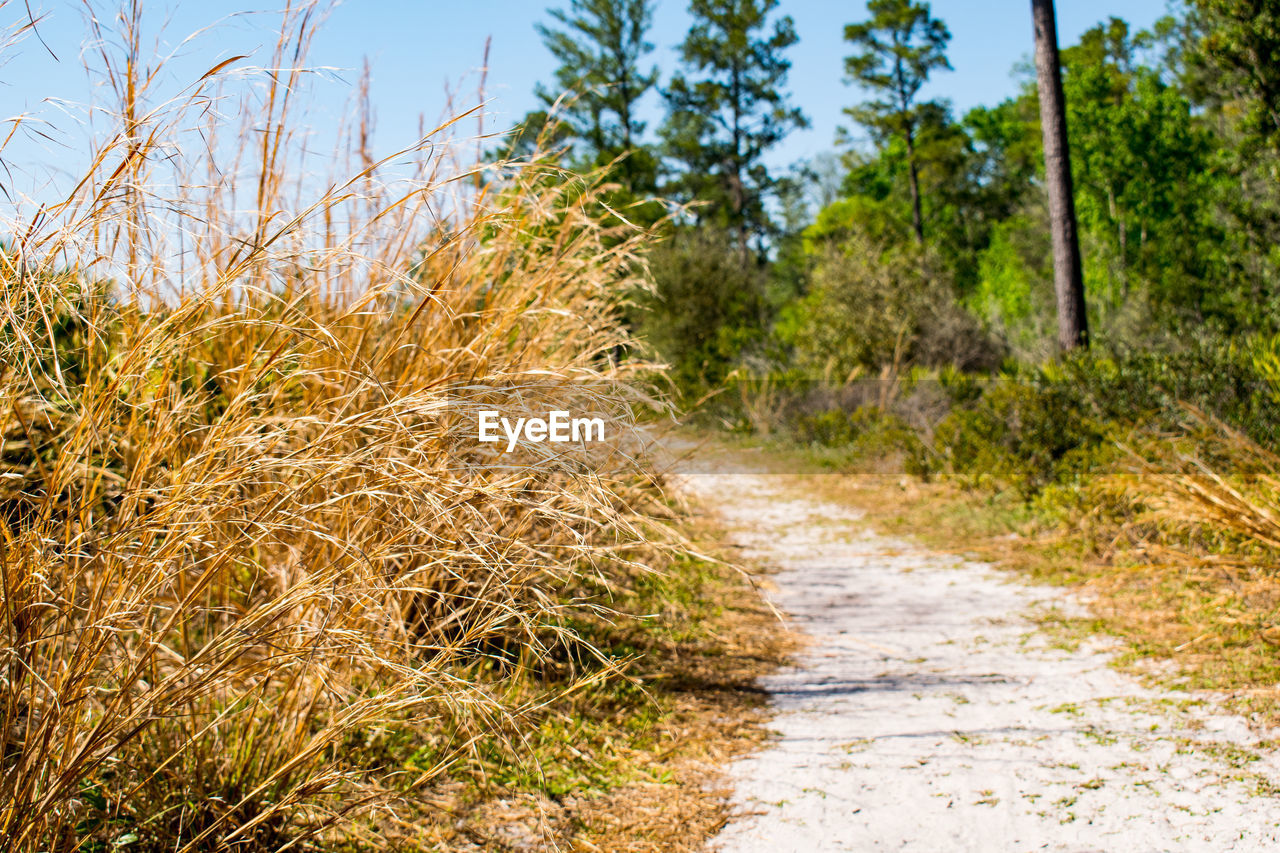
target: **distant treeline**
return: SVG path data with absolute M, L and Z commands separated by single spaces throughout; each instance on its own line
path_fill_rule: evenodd
M 650 258 L 656 286 L 632 319 L 688 388 L 713 386 L 735 369 L 792 370 L 834 378 L 913 365 L 988 370 L 1013 361 L 1040 361 L 1055 354 L 1052 268 L 1038 98 L 1032 68 L 1023 69 L 1018 95 L 956 115 L 948 101 L 919 96 L 927 79 L 949 69 L 947 26 L 921 1 L 871 0 L 861 21 L 839 21 L 850 49 L 844 67 L 830 70 L 849 84 L 848 122 L 832 152 L 782 171 L 766 167 L 764 155 L 807 120 L 787 94 L 788 59 L 800 39 L 776 0 L 691 0 L 691 28 L 679 47 L 680 67 L 664 80 L 650 60 L 653 0 L 572 0 L 538 29 L 560 66 L 538 91 L 547 109 L 530 114 L 511 146 L 516 154 L 540 141 L 563 146 L 565 164 L 581 171 L 615 162 L 613 204 L 624 215 L 654 222 L 679 203 L 692 205 L 671 220 L 671 239 Z M 1116 16 L 1101 22 L 1061 53 L 1086 294 L 1094 339 L 1103 352 L 1177 348 L 1190 338 L 1212 339 L 1277 331 L 1280 302 L 1280 1 L 1194 0 L 1140 32 Z M 637 119 L 637 102 L 656 88 L 666 107 L 665 119 L 652 129 Z

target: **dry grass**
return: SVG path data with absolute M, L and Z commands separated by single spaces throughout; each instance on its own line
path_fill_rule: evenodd
M 216 65 L 173 97 L 152 91 L 162 66 L 143 62 L 141 4 L 130 1 L 100 32 L 90 69 L 117 97 L 110 130 L 94 144 L 89 171 L 52 204 L 13 203 L 2 226 L 10 241 L 0 256 L 0 739 L 0 831 L 10 851 L 286 849 L 317 839 L 384 844 L 405 801 L 487 739 L 515 732 L 553 696 L 611 672 L 611 660 L 575 630 L 576 613 L 605 619 L 600 591 L 624 587 L 666 560 L 652 477 L 615 443 L 561 458 L 528 446 L 507 457 L 474 442 L 476 410 L 499 403 L 508 412 L 631 410 L 631 379 L 605 355 L 628 342 L 617 321 L 619 294 L 637 286 L 638 254 L 648 239 L 596 205 L 603 175 L 570 181 L 543 162 L 480 171 L 459 162 L 449 122 L 387 158 L 372 154 L 367 118 L 346 129 L 350 168 L 324 181 L 302 153 L 304 57 L 322 10 L 310 2 L 288 4 L 273 53 L 255 70 L 244 57 Z M 540 694 L 525 677 L 558 661 L 571 662 Z M 387 743 L 439 734 L 412 762 Z
M 789 639 L 775 616 L 744 576 L 727 564 L 686 557 L 662 575 L 649 575 L 617 593 L 616 607 L 640 619 L 582 624 L 580 630 L 612 655 L 631 660 L 626 679 L 564 697 L 548 706 L 529 736 L 530 750 L 525 764 L 495 764 L 490 772 L 499 775 L 486 786 L 475 771 L 460 775 L 436 789 L 452 819 L 424 824 L 422 846 L 472 850 L 697 851 L 720 829 L 728 815 L 722 770 L 733 758 L 759 745 L 763 737 L 767 697 L 756 685 L 756 678 L 783 662 L 790 650 Z M 699 550 L 717 552 L 716 529 L 703 523 L 692 528 Z

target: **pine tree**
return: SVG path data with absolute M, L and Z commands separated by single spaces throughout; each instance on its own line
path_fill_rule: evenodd
M 944 53 L 951 36 L 943 22 L 932 17 L 929 4 L 900 0 L 870 0 L 867 6 L 872 18 L 864 22 L 846 25 L 844 39 L 861 50 L 845 59 L 846 82 L 857 84 L 877 94 L 876 98 L 845 110 L 853 119 L 868 129 L 880 144 L 895 138 L 902 139 L 906 149 L 913 229 L 918 242 L 924 242 L 924 228 L 919 184 L 918 135 L 925 116 L 939 112 L 943 105 L 933 101 L 917 102 L 918 95 L 933 69 L 952 69 Z
M 693 24 L 680 48 L 684 70 L 673 78 L 665 95 L 670 112 L 662 130 L 667 154 L 683 168 L 677 184 L 689 198 L 708 203 L 697 214 L 703 220 L 731 228 L 745 260 L 753 236 L 759 244 L 771 230 L 765 202 L 775 183 L 763 161 L 765 153 L 780 142 L 791 129 L 807 127 L 807 118 L 790 103 L 784 88 L 790 63 L 782 54 L 798 41 L 791 17 L 783 16 L 768 24 L 779 0 L 692 0 L 690 7 Z
M 638 103 L 656 84 L 659 76 L 655 66 L 643 67 L 645 57 L 654 49 L 646 37 L 652 22 L 653 0 L 571 0 L 567 9 L 552 9 L 548 13 L 558 26 L 539 24 L 536 28 L 547 48 L 560 63 L 554 73 L 555 83 L 551 88 L 539 85 L 535 91 L 549 110 L 560 101 L 559 119 L 564 125 L 561 134 L 577 143 L 576 152 L 587 164 L 600 165 L 637 150 L 646 124 L 638 119 Z M 634 157 L 624 160 L 620 173 L 633 190 L 643 174 L 654 172 Z M 545 121 L 545 111 L 529 114 L 534 121 Z

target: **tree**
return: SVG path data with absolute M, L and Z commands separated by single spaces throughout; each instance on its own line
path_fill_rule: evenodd
M 790 307 L 782 323 L 784 334 L 794 346 L 797 362 L 815 374 L 842 380 L 860 370 L 902 369 L 912 364 L 935 367 L 950 365 L 962 369 L 988 369 L 999 363 L 1001 354 L 954 298 L 954 290 L 940 264 L 928 258 L 933 248 L 921 248 L 904 234 L 898 239 L 882 243 L 854 223 L 842 240 L 818 248 L 811 291 Z
M 1204 229 L 1206 203 L 1210 195 L 1209 141 L 1203 127 L 1196 125 L 1190 102 L 1155 69 L 1135 61 L 1135 51 L 1152 37 L 1146 32 L 1130 38 L 1128 25 L 1117 17 L 1084 33 L 1078 45 L 1062 51 L 1076 202 L 1080 227 L 1111 262 L 1108 277 L 1118 283 L 1112 302 L 1127 301 L 1133 284 L 1147 285 L 1151 297 L 1167 306 L 1189 311 L 1203 320 L 1203 252 L 1206 242 L 1216 243 Z
M 745 352 L 765 337 L 766 275 L 761 266 L 741 264 L 734 236 L 715 225 L 701 228 L 681 230 L 650 252 L 649 263 L 655 290 L 635 295 L 642 310 L 637 318 L 638 332 L 670 366 L 669 374 L 680 393 L 694 399 L 725 381 Z
M 1036 102 L 1030 91 L 1025 91 L 1020 96 L 1006 99 L 993 107 L 977 106 L 965 114 L 963 123 L 975 155 L 972 178 L 982 196 L 983 220 L 989 222 L 1001 221 L 1016 214 L 1028 199 L 1041 159 L 1042 152 Z
M 878 94 L 878 98 L 845 110 L 859 123 L 868 128 L 881 146 L 890 139 L 901 139 L 906 149 L 913 227 L 918 243 L 924 243 L 924 230 L 919 183 L 916 143 L 923 112 L 940 110 L 940 105 L 933 102 L 918 104 L 916 98 L 933 69 L 951 69 L 944 51 L 951 36 L 942 21 L 932 18 L 929 3 L 915 3 L 910 0 L 869 0 L 868 9 L 872 17 L 866 22 L 846 25 L 844 39 L 862 50 L 845 59 L 846 82 L 858 84 Z
M 791 18 L 784 15 L 767 28 L 769 17 L 779 0 L 692 0 L 689 10 L 694 22 L 680 49 L 684 72 L 674 76 L 665 95 L 670 111 L 662 132 L 669 156 L 684 166 L 679 182 L 687 196 L 709 203 L 697 215 L 730 228 L 736 234 L 740 253 L 745 261 L 751 236 L 762 240 L 770 228 L 764 202 L 774 183 L 762 159 L 791 129 L 807 127 L 807 120 L 799 109 L 791 106 L 783 88 L 790 65 L 782 53 L 798 41 Z
M 1245 125 L 1250 134 L 1247 142 L 1269 146 L 1274 154 L 1280 154 L 1280 4 L 1274 0 L 1193 0 L 1193 7 L 1203 20 L 1198 22 L 1205 32 L 1196 56 L 1197 64 L 1213 67 L 1216 71 L 1214 83 L 1223 93 L 1240 101 L 1245 110 Z
M 1224 179 L 1217 183 L 1217 209 L 1223 240 L 1212 255 L 1215 275 L 1229 284 L 1222 292 L 1234 291 L 1241 326 L 1257 328 L 1262 321 L 1269 330 L 1280 328 L 1280 200 L 1277 178 L 1280 173 L 1280 3 L 1275 0 L 1191 0 L 1184 32 L 1187 86 L 1218 134 L 1217 173 Z
M 1039 96 L 1054 265 L 1054 279 L 1057 302 L 1059 346 L 1064 350 L 1088 346 L 1089 341 L 1070 161 L 1066 112 L 1059 57 L 1053 0 L 1032 0 L 1037 82 Z
M 548 11 L 560 28 L 539 24 L 536 28 L 547 48 L 560 63 L 554 74 L 556 89 L 537 86 L 537 94 L 549 109 L 566 93 L 570 96 L 561 109 L 561 120 L 568 125 L 569 135 L 585 144 L 584 158 L 597 166 L 635 150 L 645 125 L 637 116 L 638 101 L 658 83 L 657 67 L 642 68 L 642 61 L 654 48 L 645 38 L 652 22 L 652 0 L 571 0 L 568 10 L 556 9 Z M 632 178 L 638 170 L 623 163 L 624 177 Z

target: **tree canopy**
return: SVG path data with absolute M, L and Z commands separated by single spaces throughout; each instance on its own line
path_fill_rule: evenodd
M 867 7 L 872 16 L 867 21 L 846 25 L 843 38 L 858 50 L 845 59 L 846 82 L 856 84 L 874 93 L 872 99 L 845 110 L 853 119 L 868 130 L 880 146 L 899 139 L 905 147 L 912 209 L 912 225 L 918 242 L 924 241 L 924 227 L 918 177 L 917 142 L 921 128 L 943 107 L 938 101 L 918 102 L 919 93 L 932 71 L 951 68 L 945 53 L 950 34 L 942 22 L 932 17 L 929 4 L 900 0 L 869 0 Z
M 798 41 L 792 19 L 786 15 L 770 20 L 779 0 L 692 0 L 689 9 L 694 22 L 680 48 L 682 69 L 674 75 L 664 94 L 670 113 L 661 131 L 667 155 L 677 171 L 673 188 L 688 198 L 706 203 L 698 212 L 699 221 L 715 222 L 732 229 L 744 254 L 752 237 L 761 240 L 771 232 L 765 201 L 775 181 L 763 161 L 764 154 L 783 139 L 789 131 L 807 126 L 807 118 L 791 103 L 785 85 L 790 63 L 784 52 Z

